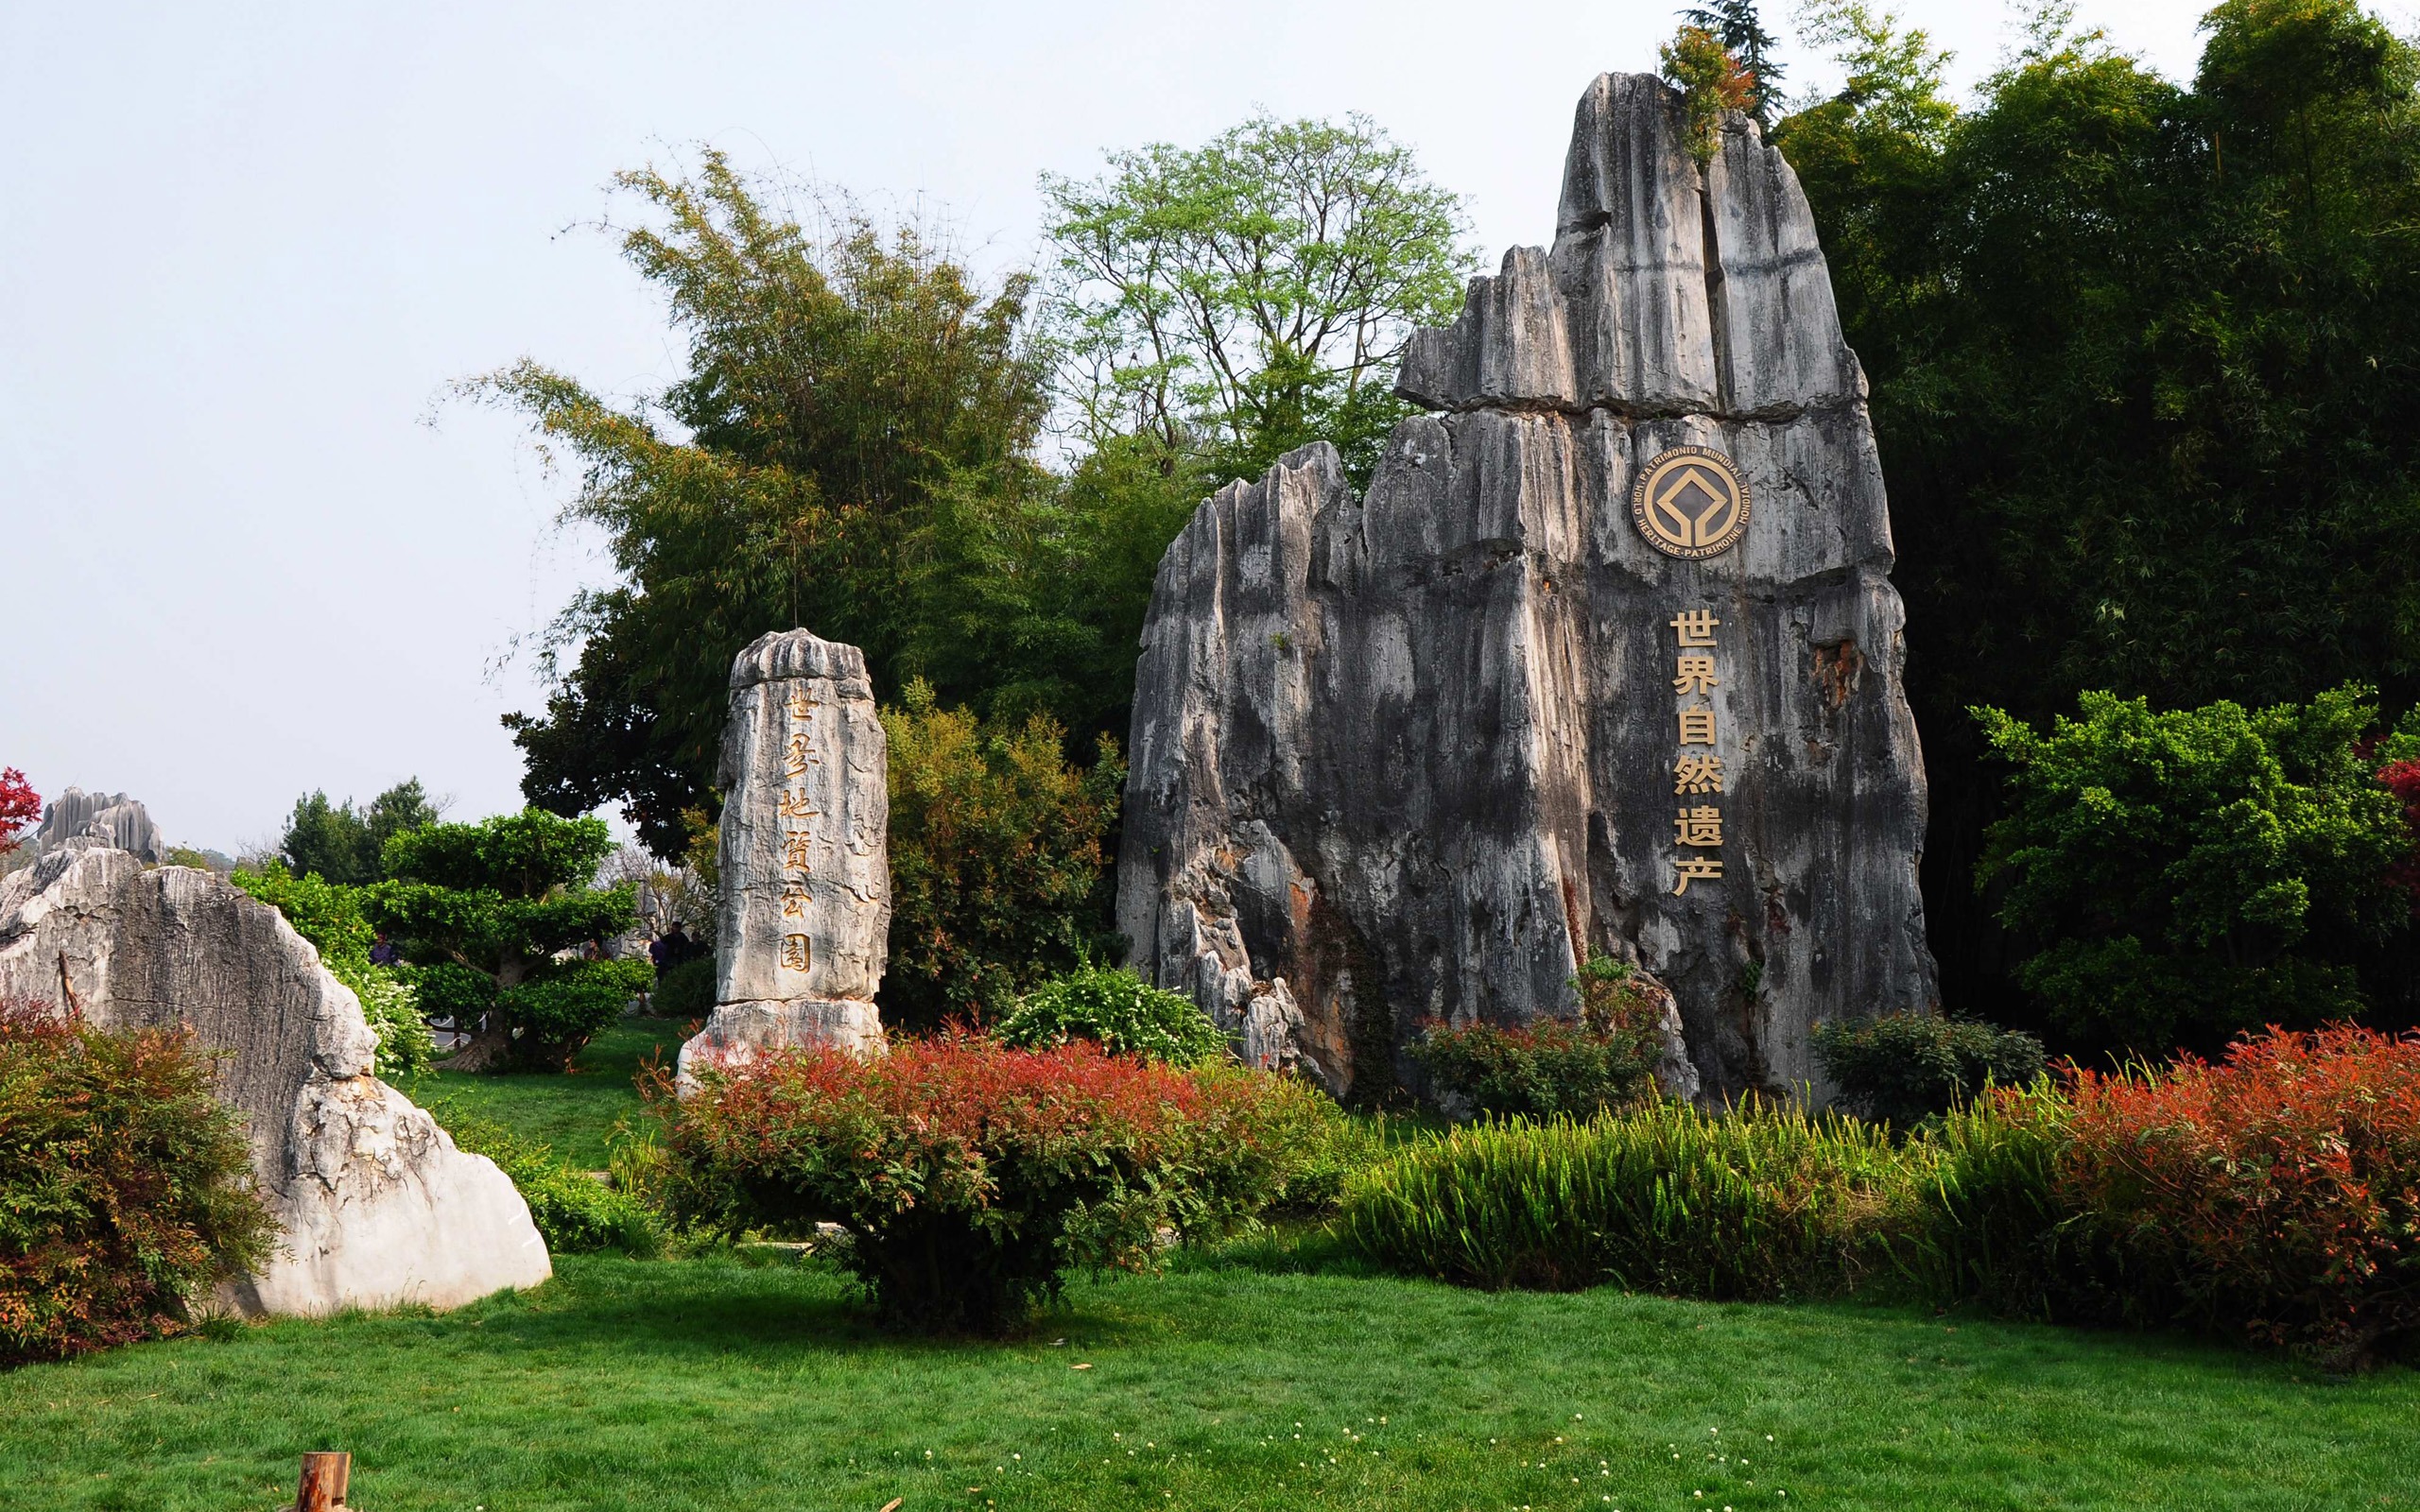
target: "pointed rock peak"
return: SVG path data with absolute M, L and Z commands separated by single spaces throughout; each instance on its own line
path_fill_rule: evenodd
M 1591 83 L 1577 107 L 1553 248 L 1512 250 L 1497 276 L 1473 279 L 1463 313 L 1449 330 L 1418 333 L 1408 346 L 1397 392 L 1432 409 L 1604 409 L 1631 417 L 1778 418 L 1862 397 L 1862 378 L 1843 338 L 1807 201 L 1786 161 L 1744 117 L 1726 121 L 1719 149 L 1702 169 L 1689 151 L 1682 94 L 1651 75 L 1606 74 Z

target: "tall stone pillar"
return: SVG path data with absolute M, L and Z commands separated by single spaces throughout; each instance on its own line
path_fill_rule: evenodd
M 772 1048 L 826 1045 L 877 1053 L 884 1042 L 874 999 L 885 967 L 889 918 L 887 748 L 861 651 L 798 629 L 763 635 L 735 660 L 730 682 L 730 710 L 718 776 L 726 799 L 720 823 L 717 1006 L 703 1031 L 682 1047 L 679 1064 L 684 1080 L 705 1062 L 734 1070 Z
M 1553 245 L 1512 250 L 1495 275 L 1473 280 L 1461 318 L 1409 340 L 1395 391 L 1428 411 L 1397 424 L 1365 495 L 1356 496 L 1333 448 L 1317 443 L 1205 501 L 1162 560 L 1142 640 L 1119 871 L 1119 922 L 1149 979 L 1190 993 L 1246 1047 L 1283 1036 L 1339 1091 L 1383 1092 L 1425 1022 L 1521 1023 L 1577 1012 L 1572 974 L 1598 952 L 1633 964 L 1670 994 L 1686 1054 L 1707 1099 L 1824 1089 L 1809 1037 L 1821 1022 L 1938 1005 L 1917 879 L 1927 789 L 1901 676 L 1905 653 L 1887 501 L 1858 362 L 1843 341 L 1811 215 L 1791 168 L 1745 117 L 1728 117 L 1707 161 L 1695 158 L 1685 100 L 1655 77 L 1608 75 L 1579 101 Z

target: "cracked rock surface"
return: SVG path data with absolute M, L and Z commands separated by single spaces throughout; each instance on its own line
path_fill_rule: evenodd
M 244 1115 L 260 1192 L 282 1228 L 282 1250 L 264 1271 L 233 1283 L 225 1300 L 252 1314 L 311 1314 L 409 1303 L 449 1308 L 508 1287 L 532 1286 L 552 1274 L 547 1251 L 516 1188 L 490 1160 L 459 1151 L 430 1115 L 371 1074 L 375 1042 L 355 999 L 277 912 L 205 870 L 145 865 L 140 856 L 86 836 L 0 881 L 0 995 L 76 1009 L 101 1027 L 189 1025 L 204 1049 L 223 1053 L 215 1073 L 216 1093 Z
M 1408 347 L 1397 391 L 1433 411 L 1399 424 L 1366 494 L 1356 498 L 1331 448 L 1315 444 L 1205 501 L 1162 562 L 1143 638 L 1118 885 L 1119 921 L 1147 977 L 1194 995 L 1259 1061 L 1305 1063 L 1340 1093 L 1377 1093 L 1409 1073 L 1401 1050 L 1424 1020 L 1519 1023 L 1572 1012 L 1575 964 L 1598 951 L 1641 967 L 1668 1029 L 1668 1090 L 1716 1100 L 1754 1089 L 1824 1091 L 1807 1032 L 1824 1019 L 1938 1007 L 1915 875 L 1927 810 L 1923 763 L 1900 680 L 1904 651 L 1887 505 L 1858 362 L 1842 341 L 1824 260 L 1795 175 L 1749 122 L 1734 117 L 1703 169 L 1686 150 L 1678 95 L 1649 76 L 1603 76 L 1580 101 L 1554 246 L 1511 251 L 1496 276 L 1473 280 L 1463 316 Z M 1632 483 L 1660 453 L 1683 445 L 1720 452 L 1747 484 L 1754 507 L 1737 545 L 1696 561 L 1654 550 L 1630 518 Z M 1682 707 L 1714 711 L 1720 790 L 1675 794 Z M 1716 684 L 1676 692 L 1677 616 L 1712 614 Z M 1682 852 L 1675 822 L 1698 806 L 1720 812 L 1720 845 Z M 1683 853 L 1720 860 L 1720 874 L 1675 891 Z

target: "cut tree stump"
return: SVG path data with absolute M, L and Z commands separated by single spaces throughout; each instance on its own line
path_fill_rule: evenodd
M 350 1453 L 343 1452 L 317 1452 L 303 1453 L 296 1499 L 288 1512 L 349 1512 L 345 1504 L 349 1480 Z

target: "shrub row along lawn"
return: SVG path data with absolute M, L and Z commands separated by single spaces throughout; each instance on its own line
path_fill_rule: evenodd
M 1953 1319 L 1859 1306 L 1702 1304 L 1616 1294 L 1478 1293 L 1425 1282 L 1188 1263 L 1167 1277 L 1078 1283 L 1037 1332 L 1004 1344 L 908 1340 L 871 1326 L 836 1274 L 809 1265 L 573 1257 L 546 1287 L 452 1313 L 280 1322 L 220 1340 L 183 1339 L 0 1375 L 0 1506 L 225 1512 L 284 1503 L 302 1451 L 341 1446 L 355 1454 L 352 1501 L 367 1512 L 782 1508 L 1907 1508 L 2418 1506 L 2411 1426 L 2420 1416 L 2420 1377 L 2401 1369 L 2331 1383 L 2280 1360 L 2169 1339 Z

